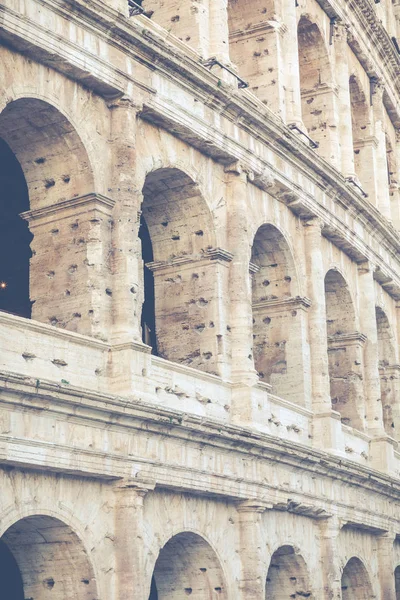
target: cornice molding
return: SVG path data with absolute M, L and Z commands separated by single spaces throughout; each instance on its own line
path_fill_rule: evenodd
M 83 214 L 87 215 L 89 210 L 95 210 L 103 213 L 108 216 L 111 216 L 115 201 L 103 195 L 95 193 L 90 193 L 84 195 L 33 210 L 21 213 L 20 216 L 31 224 L 37 224 L 34 222 L 46 220 L 46 222 L 56 219 L 59 220 L 73 216 Z

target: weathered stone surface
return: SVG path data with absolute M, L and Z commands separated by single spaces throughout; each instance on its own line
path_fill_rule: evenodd
M 339 0 L 143 0 L 135 3 L 122 0 L 0 0 L 0 598 L 7 600 L 266 600 L 312 598 L 316 600 L 400 599 L 400 303 L 400 60 L 397 48 L 400 35 L 399 1 Z

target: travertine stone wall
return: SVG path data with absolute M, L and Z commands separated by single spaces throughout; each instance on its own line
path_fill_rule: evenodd
M 400 589 L 399 451 L 400 419 L 399 105 L 398 60 L 394 43 L 397 3 L 342 2 L 230 0 L 142 1 L 146 15 L 128 17 L 128 3 L 122 0 L 98 1 L 0 0 L 0 135 L 22 167 L 31 206 L 23 215 L 33 236 L 30 269 L 31 320 L 0 311 L 0 598 L 10 584 L 22 600 L 127 600 L 257 600 L 305 597 L 316 600 L 398 600 Z M 142 308 L 149 295 L 144 270 L 154 279 L 154 337 L 143 330 Z M 148 231 L 148 253 L 142 247 L 144 225 Z M 212 56 L 221 64 L 203 65 Z

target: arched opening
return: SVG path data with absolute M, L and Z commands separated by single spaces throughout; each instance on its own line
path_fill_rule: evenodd
M 353 557 L 347 563 L 343 571 L 341 582 L 342 596 L 342 600 L 372 600 L 374 597 L 368 573 L 362 562 L 358 558 Z
M 6 166 L 12 178 L 8 186 L 1 185 L 0 221 L 5 228 L 4 214 L 15 232 L 8 246 L 9 251 L 14 244 L 14 252 L 7 251 L 8 268 L 24 274 L 22 283 L 18 286 L 22 309 L 4 308 L 29 317 L 28 274 L 29 242 L 34 235 L 31 245 L 32 251 L 29 269 L 29 293 L 32 304 L 32 318 L 42 322 L 86 334 L 91 334 L 98 327 L 104 330 L 103 314 L 111 315 L 111 301 L 106 292 L 111 286 L 105 280 L 109 275 L 108 261 L 111 249 L 102 247 L 111 231 L 110 219 L 105 215 L 105 202 L 94 194 L 94 179 L 86 150 L 77 132 L 71 123 L 58 109 L 46 102 L 33 98 L 22 98 L 9 103 L 0 114 L 1 161 L 0 174 L 3 184 Z M 29 223 L 30 234 L 17 215 L 25 210 L 24 217 Z M 13 278 L 11 273 L 9 290 L 14 289 Z M 9 243 L 2 235 L 2 244 Z
M 355 75 L 351 75 L 349 83 L 351 110 L 352 130 L 354 157 L 354 163 L 355 173 L 363 189 L 366 193 L 370 193 L 373 186 L 374 168 L 374 162 L 373 149 L 369 139 L 371 135 L 371 125 L 370 110 L 367 102 L 366 95 L 359 81 Z
M 347 283 L 339 272 L 332 269 L 325 275 L 326 322 L 327 326 L 330 388 L 332 408 L 340 413 L 344 424 L 363 430 L 364 426 L 363 393 L 362 360 L 364 337 L 356 332 L 354 307 Z
M 96 584 L 93 571 L 82 543 L 72 529 L 59 520 L 51 517 L 38 515 L 24 518 L 13 525 L 5 532 L 0 541 L 0 565 L 2 592 L 7 600 L 23 600 L 29 598 L 44 600 L 59 597 L 65 600 L 92 600 L 97 597 Z
M 387 316 L 381 307 L 376 307 L 376 314 L 378 345 L 379 366 L 381 385 L 381 397 L 383 413 L 384 426 L 387 434 L 396 439 L 400 439 L 400 410 L 397 399 L 397 390 L 399 379 L 395 356 L 394 335 Z
M 312 600 L 314 596 L 311 592 L 308 572 L 306 564 L 302 556 L 291 545 L 285 545 L 277 549 L 272 556 L 267 576 L 266 585 L 266 600 L 285 600 L 306 598 Z
M 333 86 L 329 57 L 326 45 L 318 25 L 310 21 L 305 15 L 299 19 L 298 28 L 299 67 L 300 79 L 302 119 L 310 137 L 319 144 L 318 153 L 328 160 L 334 161 L 338 159 L 338 145 L 337 124 L 334 119 L 335 115 L 335 94 Z
M 217 278 L 219 265 L 212 251 L 215 247 L 212 216 L 197 184 L 186 174 L 175 168 L 165 168 L 151 172 L 146 178 L 143 193 L 141 230 L 142 250 L 145 267 L 144 283 L 145 293 L 142 315 L 142 327 L 153 330 L 151 344 L 161 357 L 210 372 L 217 372 L 219 346 L 227 332 L 219 331 L 218 295 Z M 147 335 L 144 330 L 143 339 Z
M 157 344 L 155 316 L 155 295 L 154 276 L 148 265 L 153 262 L 153 251 L 149 231 L 145 220 L 141 214 L 140 222 L 139 237 L 141 241 L 143 268 L 144 296 L 141 319 L 142 337 L 142 342 L 152 347 L 152 354 L 157 355 Z
M 303 308 L 302 300 L 297 296 L 298 285 L 293 257 L 287 242 L 281 232 L 274 225 L 266 224 L 258 229 L 253 243 L 250 269 L 252 275 L 253 345 L 255 366 L 261 380 L 271 385 L 273 393 L 301 404 L 304 391 L 304 368 L 305 358 L 302 346 Z
M 215 552 L 207 542 L 199 535 L 189 532 L 183 532 L 170 539 L 161 550 L 155 565 L 149 600 L 181 600 L 187 596 L 194 600 L 227 600 L 227 591 L 223 572 L 218 558 Z
M 25 600 L 22 578 L 16 561 L 13 555 L 5 543 L 0 540 L 0 578 L 2 589 L 2 594 L 5 599 L 10 600 Z
M 31 303 L 29 297 L 29 263 L 31 255 L 30 244 L 32 236 L 25 221 L 20 217 L 20 213 L 29 210 L 29 195 L 23 171 L 17 159 L 6 142 L 0 138 L 0 310 L 28 318 L 31 316 Z
M 394 572 L 395 582 L 395 588 L 396 596 L 396 600 L 400 600 L 400 565 L 398 566 L 397 566 Z

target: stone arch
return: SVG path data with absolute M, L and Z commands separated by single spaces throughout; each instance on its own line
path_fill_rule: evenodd
M 395 569 L 394 571 L 395 585 L 396 600 L 400 600 L 400 565 L 398 565 Z
M 310 581 L 308 570 L 305 560 L 298 550 L 291 545 L 282 545 L 272 555 L 268 571 L 266 583 L 266 600 L 276 600 L 296 598 L 307 598 L 311 600 L 314 598 L 311 590 Z
M 308 304 L 298 295 L 299 285 L 294 258 L 286 238 L 276 226 L 267 223 L 259 227 L 254 238 L 251 255 L 250 270 L 252 274 L 253 345 L 254 362 L 261 380 L 271 385 L 274 393 L 302 404 L 304 397 L 304 373 L 305 355 L 303 351 L 301 331 L 304 326 L 304 310 Z
M 362 561 L 356 557 L 352 557 L 346 564 L 343 570 L 341 581 L 342 596 L 342 600 L 371 600 L 375 597 L 368 572 Z
M 380 306 L 376 306 L 376 315 L 378 346 L 379 367 L 381 386 L 381 397 L 383 413 L 384 426 L 387 434 L 396 439 L 400 439 L 400 411 L 397 400 L 400 387 L 399 382 L 399 373 L 396 363 L 395 338 L 393 330 L 384 308 Z
M 362 362 L 364 338 L 356 330 L 356 319 L 354 305 L 347 282 L 341 273 L 336 269 L 330 269 L 325 275 L 325 296 L 329 367 L 330 385 L 332 408 L 340 413 L 344 424 L 363 430 L 364 426 L 363 391 Z
M 226 332 L 219 331 L 218 294 L 217 290 L 218 270 L 223 269 L 224 257 L 215 249 L 215 234 L 212 214 L 198 184 L 184 171 L 175 167 L 163 167 L 148 173 L 143 186 L 142 225 L 139 236 L 142 240 L 142 256 L 145 272 L 144 277 L 147 282 L 144 297 L 143 315 L 152 311 L 148 299 L 154 297 L 154 325 L 155 351 L 162 357 L 210 372 L 218 372 L 218 359 Z M 144 341 L 146 341 L 146 328 L 152 328 L 142 319 Z
M 228 598 L 225 576 L 219 559 L 216 552 L 205 538 L 198 534 L 190 531 L 178 533 L 169 539 L 161 549 L 155 564 L 150 590 L 149 600 L 180 600 L 189 596 L 195 600 L 213 600 L 217 598 L 223 600 Z
M 101 318 L 99 304 L 93 310 L 93 297 L 101 293 L 105 297 L 104 304 L 111 303 L 106 297 L 107 284 L 93 274 L 101 269 L 108 276 L 107 258 L 109 254 L 109 247 L 103 247 L 111 233 L 111 224 L 107 212 L 109 206 L 103 197 L 96 196 L 93 170 L 85 147 L 75 127 L 59 109 L 44 100 L 33 97 L 22 97 L 8 103 L 0 115 L 0 137 L 14 154 L 23 172 L 29 196 L 29 210 L 22 215 L 28 222 L 33 238 L 31 245 L 33 255 L 30 264 L 30 299 L 33 304 L 32 317 L 37 320 L 82 333 L 93 334 L 98 328 L 105 331 L 104 322 L 100 325 Z M 106 306 L 105 314 L 111 313 L 110 306 Z M 95 254 L 89 243 L 97 249 Z
M 71 122 L 60 110 L 50 103 L 34 97 L 21 97 L 8 103 L 0 114 L 0 137 L 8 144 L 20 163 L 29 189 L 30 209 L 34 210 L 95 191 L 93 170 L 85 147 L 77 131 Z
M 370 114 L 370 109 L 368 105 L 367 96 L 357 75 L 351 74 L 349 81 L 351 112 L 352 130 L 355 172 L 363 189 L 367 191 L 369 187 L 370 167 L 366 170 L 366 165 L 370 162 L 366 153 L 369 149 L 369 145 L 365 146 L 365 141 L 372 133 L 372 126 Z
M 2 586 L 6 584 L 14 595 L 10 600 L 22 600 L 26 598 L 35 598 L 42 600 L 62 598 L 64 600 L 93 600 L 98 597 L 96 579 L 84 545 L 77 533 L 68 525 L 59 519 L 48 515 L 37 514 L 24 517 L 10 525 L 0 539 L 0 554 L 10 566 L 9 580 L 2 580 Z
M 325 42 L 323 33 L 317 23 L 311 20 L 309 15 L 302 15 L 298 23 L 298 42 L 302 116 L 303 122 L 311 138 L 319 144 L 318 152 L 327 159 L 336 157 L 332 155 L 332 132 L 331 123 L 327 121 L 334 112 L 335 101 L 332 80 L 332 72 L 328 50 Z

